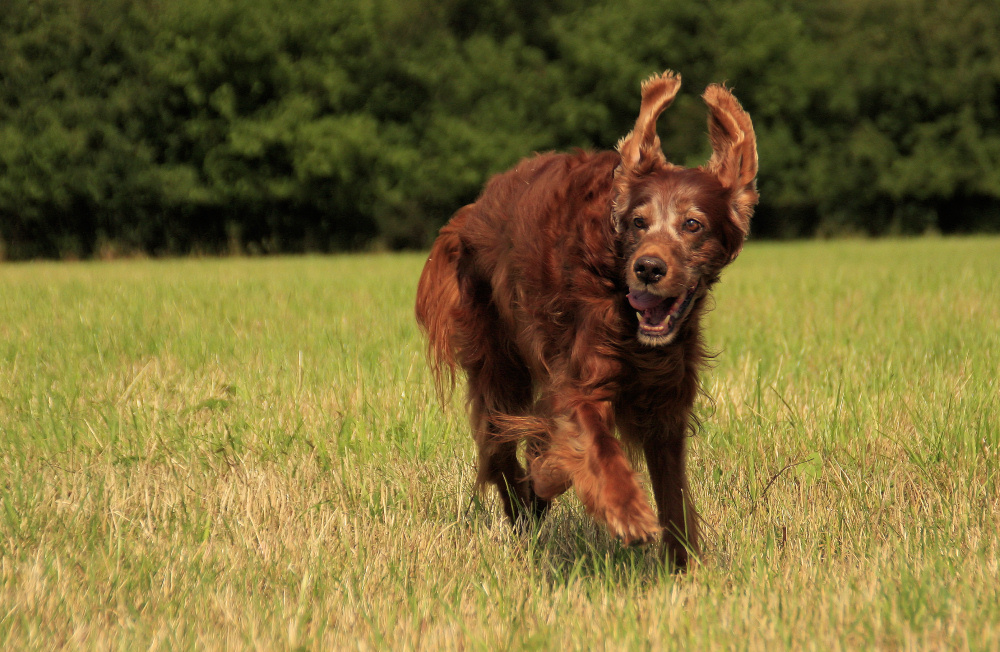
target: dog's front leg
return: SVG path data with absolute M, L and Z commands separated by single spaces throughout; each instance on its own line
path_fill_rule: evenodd
M 648 543 L 657 538 L 661 530 L 657 517 L 651 508 L 623 452 L 621 444 L 613 434 L 612 406 L 608 400 L 577 400 L 556 419 L 556 428 L 547 450 L 531 461 L 532 486 L 542 499 L 549 500 L 572 486 L 590 514 L 607 525 L 611 532 L 627 544 Z
M 687 482 L 685 467 L 685 439 L 683 427 L 678 427 L 673 435 L 659 438 L 648 437 L 644 443 L 644 451 L 658 509 L 660 522 L 663 527 L 663 542 L 665 555 L 675 568 L 682 569 L 687 567 L 690 557 L 699 555 L 699 541 L 698 518 Z
M 625 440 L 642 446 L 663 532 L 663 554 L 678 570 L 687 567 L 691 558 L 699 556 L 699 537 L 698 518 L 689 488 L 686 471 L 686 445 L 688 438 L 690 416 L 688 409 L 677 412 L 664 410 L 657 416 L 644 407 L 637 412 L 634 407 L 635 395 L 631 401 L 617 404 L 616 423 Z M 696 386 L 692 381 L 686 403 L 692 402 L 696 393 Z M 664 405 L 675 405 L 668 401 Z

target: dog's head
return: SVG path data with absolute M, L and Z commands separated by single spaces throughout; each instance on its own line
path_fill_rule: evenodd
M 714 152 L 706 165 L 688 169 L 666 162 L 656 131 L 656 119 L 673 100 L 680 86 L 680 76 L 669 71 L 643 82 L 640 113 L 632 131 L 617 144 L 622 159 L 615 172 L 612 222 L 622 246 L 629 302 L 638 314 L 638 340 L 654 347 L 672 342 L 696 301 L 717 281 L 720 270 L 737 256 L 748 233 L 751 216 L 758 199 L 755 181 L 757 170 L 756 140 L 750 118 L 730 91 L 720 85 L 710 85 L 702 96 L 709 108 L 709 133 Z

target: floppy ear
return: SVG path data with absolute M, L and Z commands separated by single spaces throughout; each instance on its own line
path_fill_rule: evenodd
M 652 76 L 641 84 L 642 99 L 638 118 L 632 131 L 618 142 L 616 149 L 621 154 L 621 161 L 614 173 L 615 185 L 615 195 L 612 218 L 616 231 L 621 229 L 621 216 L 627 206 L 628 200 L 627 194 L 629 178 L 650 171 L 655 167 L 668 165 L 661 148 L 660 140 L 656 132 L 656 122 L 658 117 L 673 101 L 681 84 L 680 74 L 668 70 L 661 74 Z
M 713 150 L 711 158 L 703 169 L 714 175 L 729 192 L 730 217 L 744 237 L 748 234 L 754 207 L 757 203 L 756 177 L 758 168 L 755 133 L 749 116 L 729 90 L 720 85 L 712 84 L 706 90 L 703 97 L 709 109 L 709 134 Z M 738 247 L 732 256 L 739 252 Z

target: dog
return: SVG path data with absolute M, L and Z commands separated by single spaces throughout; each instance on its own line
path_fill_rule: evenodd
M 454 383 L 459 367 L 468 379 L 468 408 L 478 453 L 477 486 L 495 484 L 510 522 L 524 526 L 543 516 L 553 499 L 572 487 L 588 512 L 627 545 L 649 543 L 662 536 L 663 555 L 680 570 L 699 554 L 699 525 L 685 470 L 686 439 L 694 430 L 692 408 L 699 391 L 698 374 L 707 357 L 701 323 L 711 289 L 742 248 L 758 198 L 756 141 L 751 119 L 725 85 L 709 85 L 704 94 L 713 153 L 705 165 L 689 169 L 667 162 L 656 131 L 657 117 L 673 102 L 681 83 L 680 75 L 668 70 L 642 83 L 640 111 L 632 131 L 618 142 L 615 151 L 537 154 L 489 180 L 477 201 L 460 209 L 438 234 L 420 278 L 416 298 L 416 318 L 429 339 L 429 358 L 439 389 Z M 631 462 L 641 456 L 645 458 L 658 513 L 654 513 Z

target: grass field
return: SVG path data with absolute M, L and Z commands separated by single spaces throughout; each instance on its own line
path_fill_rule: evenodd
M 723 277 L 709 321 L 709 343 L 720 355 L 704 376 L 703 429 L 693 441 L 689 468 L 708 543 L 702 565 L 682 577 L 664 571 L 653 549 L 624 549 L 584 515 L 572 495 L 560 500 L 538 534 L 522 537 L 508 531 L 494 496 L 473 497 L 473 452 L 459 398 L 445 411 L 434 398 L 412 314 L 412 298 L 423 257 L 413 255 L 1 265 L 0 273 L 0 645 L 5 649 L 608 649 L 999 649 L 1000 645 L 1000 334 L 1000 238 L 751 244 Z

